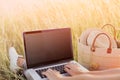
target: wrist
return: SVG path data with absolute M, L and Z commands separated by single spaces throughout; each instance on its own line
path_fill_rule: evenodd
M 68 77 L 64 77 L 66 76 L 60 78 L 57 80 L 69 80 Z

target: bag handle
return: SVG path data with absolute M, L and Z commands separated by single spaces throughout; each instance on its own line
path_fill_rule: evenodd
M 117 40 L 116 37 L 116 29 L 113 25 L 109 24 L 104 24 L 106 25 L 103 25 L 101 29 L 103 29 L 105 27 L 109 26 L 113 28 L 114 32 L 114 40 L 116 41 Z
M 96 40 L 100 35 L 104 35 L 108 37 L 107 38 L 109 39 L 109 48 L 107 49 L 107 53 L 111 53 L 112 51 L 111 44 L 111 40 L 109 36 L 105 33 L 101 33 L 97 34 L 93 41 L 91 48 L 91 51 L 95 52 L 95 44 Z

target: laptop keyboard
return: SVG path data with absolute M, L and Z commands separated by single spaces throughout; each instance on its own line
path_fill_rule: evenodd
M 55 66 L 51 67 L 38 70 L 35 71 L 40 75 L 41 78 L 46 78 L 46 76 L 41 73 L 44 72 L 49 69 L 56 70 L 60 72 L 60 74 L 66 73 L 64 70 L 64 65 L 58 65 L 60 66 Z

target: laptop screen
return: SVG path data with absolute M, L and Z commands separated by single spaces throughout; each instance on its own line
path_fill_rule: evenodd
M 46 65 L 47 64 L 51 64 L 55 62 L 61 61 L 62 60 L 73 59 L 72 42 L 71 36 L 71 32 L 70 28 L 61 28 L 59 29 L 53 29 L 45 30 L 35 31 L 25 32 L 23 33 L 24 41 L 25 54 L 26 60 L 27 68 L 32 68 L 38 66 Z

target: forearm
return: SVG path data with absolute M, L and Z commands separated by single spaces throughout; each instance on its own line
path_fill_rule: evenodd
M 93 80 L 120 80 L 120 74 L 112 74 L 108 75 L 99 75 L 95 76 Z M 91 80 L 91 79 L 90 78 L 90 80 Z
M 108 75 L 96 75 L 84 74 L 80 74 L 82 75 L 78 75 L 70 77 L 65 77 L 60 80 L 120 80 L 120 74 L 116 74 Z
M 61 80 L 93 80 L 93 75 L 86 74 L 83 74 L 79 75 L 67 77 L 62 78 Z
M 82 73 L 85 74 L 90 74 L 99 75 L 112 74 L 120 74 L 120 68 L 114 68 L 116 69 L 111 69 L 99 71 L 93 71 Z

